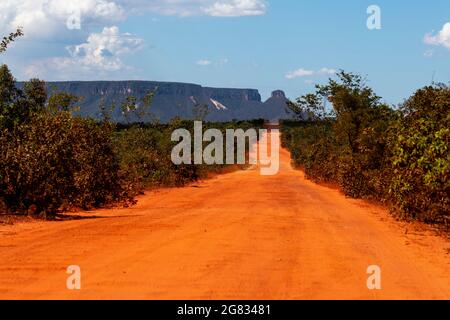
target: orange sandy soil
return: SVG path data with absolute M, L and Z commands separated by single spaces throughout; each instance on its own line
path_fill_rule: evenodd
M 21 223 L 0 226 L 0 299 L 450 299 L 450 268 L 449 241 L 422 225 L 397 222 L 390 217 L 386 209 L 363 201 L 345 198 L 338 190 L 317 185 L 305 179 L 303 173 L 291 168 L 289 152 L 281 150 L 281 172 L 275 176 L 261 176 L 257 167 L 224 175 L 184 188 L 153 191 L 141 197 L 135 207 L 123 209 L 110 209 L 78 214 L 68 221 Z M 82 290 L 74 291 L 66 290 L 66 267 L 78 264 L 81 268 Z M 368 276 L 365 271 L 369 265 L 379 265 L 382 270 L 382 290 L 367 290 L 366 281 Z

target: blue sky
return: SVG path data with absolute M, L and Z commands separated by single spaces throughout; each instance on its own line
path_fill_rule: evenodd
M 146 0 L 23 0 L 20 4 L 11 0 L 2 0 L 0 7 L 0 29 L 8 32 L 16 25 L 22 25 L 27 36 L 17 43 L 0 59 L 11 66 L 17 78 L 21 80 L 36 76 L 48 80 L 116 80 L 137 79 L 199 83 L 206 86 L 249 88 L 258 88 L 265 99 L 274 89 L 283 89 L 291 99 L 313 89 L 313 83 L 324 83 L 334 70 L 342 69 L 366 75 L 370 84 L 388 103 L 397 104 L 419 87 L 430 84 L 432 80 L 448 83 L 450 79 L 450 2 L 442 0 L 424 1 L 376 1 L 353 0 L 342 1 L 308 0 L 188 0 L 182 1 Z M 366 23 L 368 6 L 375 4 L 381 8 L 381 30 L 368 30 Z M 74 15 L 79 18 L 80 26 L 68 28 L 67 19 Z

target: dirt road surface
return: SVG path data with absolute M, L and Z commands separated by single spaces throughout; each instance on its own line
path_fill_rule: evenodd
M 363 201 L 345 198 L 339 191 L 306 181 L 302 172 L 291 168 L 289 152 L 282 150 L 280 172 L 277 176 L 261 176 L 257 167 L 220 176 L 185 188 L 154 191 L 142 196 L 134 208 L 103 210 L 80 214 L 70 221 L 22 223 L 11 226 L 0 225 L 0 299 L 450 299 L 450 258 L 448 241 L 426 228 L 394 221 L 385 209 Z M 66 285 L 68 265 L 78 265 L 81 269 L 81 290 L 67 290 Z M 367 286 L 367 267 L 376 264 L 381 268 L 381 290 L 369 290 Z

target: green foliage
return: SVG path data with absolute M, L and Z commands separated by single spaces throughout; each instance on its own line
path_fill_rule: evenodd
M 339 148 L 332 132 L 332 126 L 330 122 L 311 122 L 291 123 L 284 121 L 282 129 L 282 145 L 290 150 L 294 165 L 305 170 L 307 177 L 317 182 L 328 182 L 337 180 L 336 163 L 336 156 L 339 152 Z
M 29 107 L 31 113 L 35 113 L 41 111 L 44 107 L 47 100 L 47 96 L 46 83 L 38 79 L 32 79 L 24 84 L 24 93 L 27 98 Z
M 15 80 L 12 74 L 7 66 L 3 64 L 3 65 L 0 66 L 0 104 L 1 102 L 3 106 L 14 101 L 18 95 L 19 91 L 16 89 L 15 84 Z
M 222 170 L 225 166 L 220 165 L 216 166 L 174 165 L 171 160 L 171 152 L 175 143 L 171 141 L 171 133 L 178 128 L 184 128 L 193 131 L 193 122 L 176 119 L 168 125 L 151 124 L 113 125 L 108 114 L 113 108 L 109 109 L 102 104 L 100 108 L 104 117 L 102 122 L 76 117 L 72 115 L 80 98 L 64 92 L 54 92 L 47 101 L 46 84 L 34 78 L 25 84 L 23 91 L 16 89 L 14 79 L 7 66 L 0 66 L 0 204 L 13 212 L 39 214 L 47 218 L 54 217 L 58 211 L 74 208 L 88 209 L 116 203 L 128 204 L 134 202 L 133 198 L 147 188 L 166 186 L 180 186 L 206 176 L 209 172 Z M 122 104 L 122 109 L 130 121 L 134 118 L 143 121 L 148 112 L 153 96 L 151 92 L 139 101 L 131 96 Z M 213 128 L 260 127 L 263 122 L 225 124 L 209 124 Z
M 137 118 L 140 122 L 144 122 L 147 115 L 152 117 L 152 116 L 150 112 L 150 109 L 155 93 L 150 91 L 141 99 L 141 102 L 136 113 Z
M 396 125 L 396 137 L 392 142 L 392 167 L 394 171 L 390 189 L 390 193 L 394 203 L 402 215 L 428 221 L 439 220 L 449 217 L 450 171 L 450 89 L 445 87 L 426 87 L 419 90 L 409 99 L 405 103 L 402 108 L 402 118 Z
M 110 123 L 112 119 L 112 114 L 116 108 L 117 107 L 113 104 L 112 104 L 108 106 L 105 103 L 104 99 L 102 98 L 100 101 L 99 108 L 101 119 L 103 122 L 107 122 Z
M 17 99 L 20 93 L 15 86 L 15 80 L 13 76 L 6 65 L 1 65 L 0 68 L 0 128 L 7 126 L 11 126 L 14 121 L 12 113 L 13 108 L 14 108 L 13 104 Z
M 128 184 L 132 186 L 133 194 L 137 194 L 147 188 L 151 188 L 165 186 L 182 186 L 190 182 L 206 177 L 209 173 L 219 171 L 225 168 L 227 165 L 173 165 L 171 158 L 171 153 L 173 148 L 177 143 L 171 141 L 171 136 L 173 131 L 180 128 L 189 130 L 193 136 L 194 125 L 193 121 L 175 119 L 167 125 L 158 124 L 140 125 L 132 125 L 118 126 L 113 138 L 113 148 L 120 162 L 120 166 L 122 175 L 127 177 Z M 233 123 L 204 123 L 203 129 L 215 128 L 224 131 L 229 128 L 241 128 L 245 130 L 252 128 L 258 128 L 262 127 L 263 121 L 245 122 Z
M 125 119 L 128 124 L 138 122 L 142 123 L 146 121 L 146 118 L 153 118 L 152 114 L 150 113 L 150 109 L 153 99 L 155 92 L 149 91 L 143 98 L 139 100 L 133 96 L 127 96 L 125 100 L 121 103 L 120 109 Z
M 6 65 L 0 65 L 0 128 L 11 128 L 15 125 L 23 123 L 29 120 L 34 114 L 43 110 L 47 95 L 45 87 L 45 82 L 34 79 L 31 80 L 24 85 L 24 91 L 17 89 L 15 85 L 15 80 L 11 73 Z
M 337 74 L 338 80 L 330 79 L 328 84 L 316 86 L 317 91 L 312 94 L 308 94 L 297 99 L 296 106 L 308 115 L 309 122 L 295 132 L 302 142 L 294 142 L 298 147 L 292 146 L 292 149 L 297 150 L 294 154 L 295 161 L 304 166 L 307 175 L 317 180 L 337 182 L 347 195 L 357 197 L 369 197 L 381 191 L 376 180 L 370 178 L 374 172 L 378 172 L 382 167 L 385 156 L 387 139 L 385 134 L 391 122 L 395 117 L 395 112 L 380 102 L 380 98 L 368 87 L 360 76 L 342 71 Z M 329 102 L 333 109 L 327 112 L 325 101 Z
M 76 104 L 82 101 L 82 98 L 72 94 L 65 92 L 60 92 L 56 91 L 58 92 L 53 92 L 48 101 L 48 109 L 51 113 L 56 114 L 62 111 L 67 112 L 72 112 L 78 110 Z
M 189 181 L 197 180 L 198 176 L 193 166 L 188 174 L 187 168 L 173 165 L 171 158 L 172 143 L 171 140 L 171 134 L 166 126 L 133 126 L 116 131 L 114 135 L 113 144 L 115 152 L 120 160 L 120 167 L 133 189 L 135 194 L 140 193 L 144 188 L 163 186 L 180 186 Z
M 295 165 L 304 169 L 307 176 L 313 180 L 337 183 L 346 195 L 354 197 L 372 198 L 391 203 L 394 211 L 404 218 L 414 218 L 430 222 L 443 220 L 449 216 L 449 183 L 448 179 L 450 167 L 449 139 L 450 123 L 450 92 L 448 87 L 442 86 L 427 87 L 419 90 L 404 104 L 400 111 L 395 111 L 380 102 L 380 98 L 366 85 L 361 77 L 350 73 L 340 72 L 337 81 L 331 79 L 326 86 L 317 86 L 317 92 L 299 98 L 294 106 L 303 112 L 307 112 L 312 121 L 296 123 L 283 122 L 283 144 L 291 150 L 292 157 Z M 330 118 L 330 113 L 324 113 L 321 97 L 326 99 L 332 104 L 334 117 Z
M 111 147 L 110 139 L 112 128 L 106 125 L 99 125 L 90 120 L 74 118 L 67 112 L 62 112 L 55 115 L 44 113 L 38 114 L 28 122 L 15 126 L 14 130 L 2 130 L 0 137 L 0 143 L 2 147 L 0 151 L 0 196 L 11 211 L 23 212 L 32 206 L 39 212 L 52 216 L 61 208 L 76 207 L 84 208 L 97 207 L 111 202 L 127 200 L 126 193 L 122 186 L 118 168 L 118 161 Z

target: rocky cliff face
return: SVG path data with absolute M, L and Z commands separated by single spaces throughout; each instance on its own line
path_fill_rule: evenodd
M 98 118 L 100 114 L 99 106 L 102 102 L 108 106 L 112 104 L 119 106 L 129 94 L 140 99 L 150 91 L 155 92 L 155 96 L 150 111 L 162 122 L 166 122 L 175 117 L 193 119 L 193 107 L 197 104 L 206 104 L 209 108 L 209 114 L 206 120 L 217 121 L 224 121 L 254 119 L 263 118 L 271 120 L 289 117 L 285 111 L 286 98 L 283 91 L 274 91 L 271 98 L 263 103 L 257 89 L 233 89 L 204 87 L 194 84 L 145 81 L 93 81 L 91 82 L 49 82 L 48 87 L 50 92 L 55 89 L 71 93 L 83 97 L 80 112 L 82 116 Z M 117 107 L 113 114 L 113 119 L 117 121 L 125 120 Z

